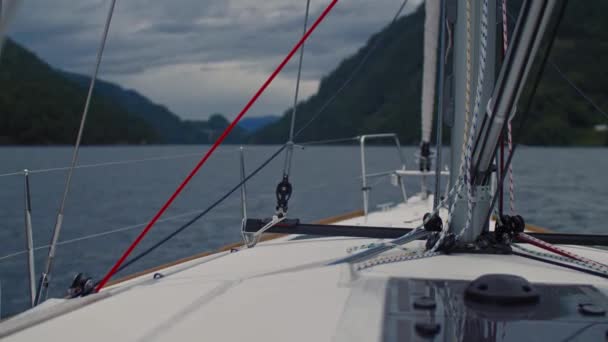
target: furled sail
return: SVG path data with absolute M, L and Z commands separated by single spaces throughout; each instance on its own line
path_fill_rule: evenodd
M 421 171 L 430 171 L 431 166 L 430 161 L 430 142 L 432 130 L 436 80 L 437 58 L 438 37 L 439 33 L 440 0 L 425 0 L 425 11 L 426 13 L 424 31 L 423 78 L 421 112 L 421 135 L 420 168 Z

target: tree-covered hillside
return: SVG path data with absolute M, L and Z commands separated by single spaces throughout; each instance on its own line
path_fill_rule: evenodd
M 76 136 L 86 96 L 86 90 L 68 79 L 59 71 L 55 70 L 32 53 L 21 47 L 9 39 L 5 42 L 0 59 L 0 144 L 73 144 Z M 149 143 L 158 142 L 158 137 L 155 131 L 141 119 L 134 116 L 100 96 L 94 96 L 92 101 L 88 119 L 83 138 L 84 144 Z
M 318 92 L 298 105 L 297 127 L 302 127 L 340 87 L 375 42 L 381 40 L 379 45 L 350 84 L 323 113 L 298 137 L 298 141 L 319 140 L 353 136 L 365 133 L 397 132 L 404 143 L 415 144 L 420 141 L 420 107 L 423 39 L 424 5 L 409 16 L 403 17 L 374 36 L 353 56 L 346 59 L 332 72 L 321 80 Z M 608 54 L 608 21 L 604 19 L 608 10 L 608 2 L 600 0 L 587 1 L 570 1 L 551 55 L 551 60 L 576 84 L 602 108 L 608 108 L 608 63 L 602 58 Z M 522 134 L 522 143 L 542 145 L 608 145 L 608 132 L 596 131 L 595 126 L 608 123 L 608 118 L 604 117 L 577 93 L 559 75 L 551 65 L 546 70 L 533 105 L 533 111 Z M 287 141 L 290 108 L 280 120 L 259 131 L 252 137 L 252 141 L 258 143 L 278 143 Z

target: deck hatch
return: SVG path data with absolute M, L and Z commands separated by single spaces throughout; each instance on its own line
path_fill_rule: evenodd
M 391 278 L 388 282 L 385 302 L 382 341 L 514 341 L 529 340 L 532 333 L 537 340 L 555 341 L 568 340 L 604 340 L 608 330 L 608 318 L 605 313 L 608 309 L 608 298 L 594 287 L 587 285 L 564 285 L 531 283 L 540 295 L 538 302 L 521 303 L 514 305 L 506 305 L 500 302 L 482 303 L 465 298 L 465 292 L 471 281 L 451 280 Z M 434 301 L 435 306 L 414 305 L 418 302 L 426 303 Z M 438 325 L 438 329 L 425 329 L 434 325 Z M 593 310 L 586 310 L 589 306 Z

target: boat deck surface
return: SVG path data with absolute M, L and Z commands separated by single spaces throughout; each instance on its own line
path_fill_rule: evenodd
M 97 294 L 82 298 L 56 301 L 22 314 L 0 325 L 0 338 L 5 335 L 5 341 L 34 341 L 38 340 L 69 341 L 179 341 L 198 340 L 221 341 L 383 341 L 385 302 L 389 280 L 398 278 L 419 279 L 464 280 L 469 281 L 487 273 L 508 273 L 521 276 L 534 283 L 591 285 L 608 296 L 608 280 L 596 276 L 512 255 L 482 255 L 462 254 L 444 255 L 379 265 L 361 270 L 347 264 L 328 266 L 328 262 L 348 255 L 347 248 L 378 241 L 373 239 L 335 237 L 308 239 L 289 235 L 258 244 L 255 248 L 221 252 L 158 271 L 163 276 L 155 280 L 151 274 L 143 275 L 112 286 Z M 385 212 L 371 213 L 367 219 L 359 217 L 346 220 L 341 224 L 357 225 L 413 227 L 428 209 L 432 199 L 413 197 L 407 205 L 400 205 Z M 608 252 L 586 247 L 562 246 L 566 249 L 608 265 Z M 416 241 L 406 245 L 407 250 L 422 249 L 423 241 Z M 405 253 L 402 249 L 386 253 Z

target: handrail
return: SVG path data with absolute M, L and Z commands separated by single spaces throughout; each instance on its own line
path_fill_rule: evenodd
M 365 149 L 365 142 L 369 139 L 385 139 L 390 138 L 394 139 L 399 159 L 401 163 L 401 168 L 405 170 L 405 158 L 403 155 L 399 139 L 396 133 L 381 133 L 379 134 L 374 134 L 362 135 L 358 137 L 360 143 L 361 165 L 361 171 L 363 203 L 363 209 L 365 218 L 367 219 L 369 202 L 369 192 L 371 189 L 367 183 L 368 176 L 366 172 Z M 400 186 L 404 203 L 407 200 L 407 196 L 404 184 L 400 176 L 397 175 L 398 182 Z

